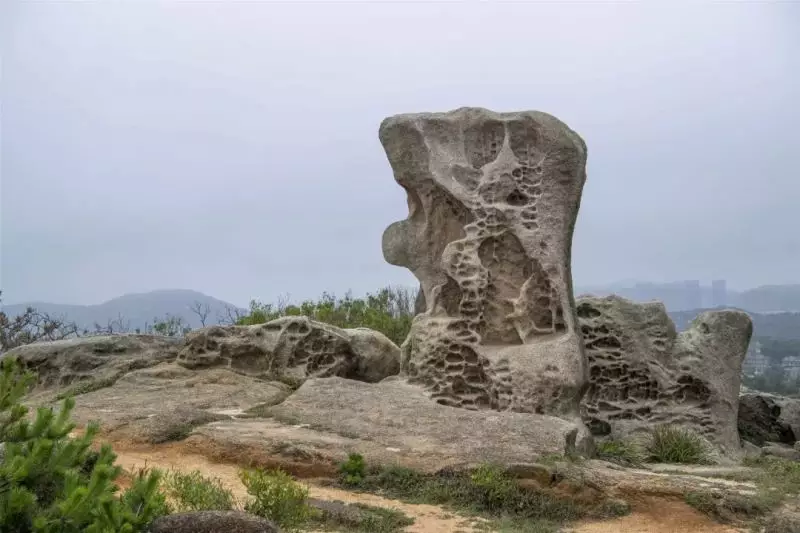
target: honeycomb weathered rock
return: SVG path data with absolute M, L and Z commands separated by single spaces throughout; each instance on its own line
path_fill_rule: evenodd
M 745 312 L 734 310 L 711 311 L 700 314 L 692 323 L 688 330 L 678 334 L 662 302 L 636 303 L 617 296 L 603 298 L 583 297 L 577 299 L 577 313 L 590 373 L 590 386 L 582 402 L 582 415 L 593 434 L 619 436 L 642 430 L 648 430 L 657 424 L 673 424 L 694 430 L 730 454 L 737 454 L 741 448 L 737 427 L 741 367 L 752 333 L 752 321 Z
M 581 339 L 576 329 L 570 265 L 572 235 L 585 179 L 586 146 L 579 136 L 556 118 L 540 112 L 496 113 L 480 108 L 463 108 L 447 113 L 409 114 L 390 117 L 381 124 L 380 136 L 397 181 L 408 194 L 409 217 L 388 227 L 383 236 L 383 253 L 388 262 L 409 268 L 420 281 L 425 307 L 415 320 L 404 348 L 402 371 L 412 382 L 420 384 L 440 404 L 473 409 L 484 408 L 574 416 L 587 378 Z
M 245 375 L 269 377 L 275 379 L 287 378 L 298 381 L 311 377 L 326 377 L 335 376 L 373 382 L 398 373 L 400 362 L 400 349 L 381 333 L 364 328 L 343 329 L 301 316 L 291 316 L 252 326 L 214 326 L 190 332 L 186 337 L 185 345 L 178 355 L 177 363 L 187 368 L 224 367 Z

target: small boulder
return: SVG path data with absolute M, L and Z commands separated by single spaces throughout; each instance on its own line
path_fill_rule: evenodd
M 738 430 L 742 439 L 760 446 L 767 442 L 777 442 L 787 444 L 793 444 L 796 440 L 796 435 L 785 415 L 793 413 L 791 407 L 785 404 L 795 401 L 766 393 L 748 393 L 740 395 L 739 399 L 738 424 Z
M 148 533 L 280 533 L 280 529 L 270 521 L 241 511 L 197 511 L 169 515 L 156 519 L 151 525 Z
M 742 442 L 742 450 L 745 458 L 757 458 L 762 456 L 763 452 L 760 447 L 746 440 Z
M 800 452 L 794 448 L 776 443 L 770 443 L 762 447 L 764 455 L 774 456 L 794 461 L 800 461 Z

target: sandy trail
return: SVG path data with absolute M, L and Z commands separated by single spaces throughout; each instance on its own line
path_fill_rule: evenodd
M 568 530 L 572 533 L 738 533 L 745 531 L 713 522 L 706 516 L 687 505 L 682 501 L 651 498 L 637 502 L 634 506 L 634 512 L 626 516 L 612 520 L 578 524 Z
M 472 526 L 473 520 L 459 516 L 433 505 L 411 504 L 374 495 L 350 492 L 330 487 L 323 487 L 307 483 L 311 497 L 323 500 L 337 500 L 349 503 L 360 503 L 399 510 L 415 520 L 414 524 L 404 530 L 410 533 L 453 533 L 457 531 L 465 533 L 474 533 L 479 531 Z M 244 487 L 238 477 L 238 466 L 214 463 L 199 455 L 182 455 L 171 450 L 121 451 L 114 449 L 117 456 L 117 464 L 130 473 L 142 467 L 155 467 L 168 470 L 173 469 L 187 472 L 195 470 L 201 471 L 205 476 L 218 478 L 223 485 L 231 491 L 237 499 L 244 500 L 247 495 Z
M 565 530 L 574 533 L 739 533 L 741 530 L 715 523 L 683 502 L 653 498 L 634 504 L 634 512 L 625 517 L 597 522 L 579 523 Z M 326 500 L 337 500 L 349 503 L 360 503 L 381 507 L 396 509 L 415 519 L 415 523 L 404 530 L 410 533 L 476 533 L 486 529 L 477 529 L 473 519 L 457 515 L 438 506 L 406 503 L 370 494 L 350 492 L 335 488 L 316 485 L 312 481 L 308 486 L 311 497 Z M 246 496 L 246 491 L 238 477 L 238 466 L 212 462 L 200 455 L 181 453 L 178 449 L 152 447 L 141 449 L 115 445 L 115 452 L 118 456 L 117 463 L 127 471 L 132 472 L 143 467 L 153 467 L 186 471 L 200 470 L 205 476 L 218 478 L 225 487 L 232 491 L 235 497 L 243 500 Z

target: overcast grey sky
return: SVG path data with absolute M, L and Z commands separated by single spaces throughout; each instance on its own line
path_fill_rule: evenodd
M 764 2 L 658 3 L 294 2 L 4 2 L 2 10 L 2 227 L 0 284 L 7 303 L 36 299 L 65 303 L 96 303 L 121 294 L 163 288 L 192 288 L 238 304 L 289 294 L 296 299 L 353 289 L 357 294 L 389 284 L 414 284 L 410 273 L 384 263 L 379 242 L 386 225 L 407 215 L 405 195 L 394 180 L 377 137 L 378 124 L 386 116 L 402 112 L 443 111 L 467 105 L 499 110 L 536 109 L 557 115 L 585 138 L 589 148 L 588 176 L 573 246 L 573 274 L 577 285 L 598 284 L 629 278 L 654 280 L 727 278 L 732 287 L 800 281 L 800 176 L 796 165 L 800 140 L 800 4 Z

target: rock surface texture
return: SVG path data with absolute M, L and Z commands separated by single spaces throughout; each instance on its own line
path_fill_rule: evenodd
M 673 424 L 693 429 L 728 453 L 737 454 L 741 448 L 737 428 L 741 366 L 752 334 L 752 321 L 746 313 L 734 310 L 711 311 L 700 314 L 693 322 L 688 330 L 678 334 L 662 303 L 636 303 L 617 296 L 609 296 L 604 298 L 582 297 L 577 300 L 577 313 L 590 371 L 590 387 L 582 402 L 583 417 L 593 434 L 619 436 L 642 430 L 649 430 L 656 424 Z
M 409 268 L 421 282 L 423 311 L 415 320 L 403 353 L 402 371 L 411 382 L 419 384 L 440 404 L 471 409 L 489 409 L 576 416 L 587 377 L 581 339 L 576 328 L 570 264 L 572 235 L 585 179 L 586 146 L 579 136 L 556 118 L 540 112 L 497 113 L 477 108 L 464 108 L 446 113 L 397 115 L 383 121 L 379 135 L 398 183 L 408 192 L 409 217 L 388 227 L 383 235 L 383 251 L 387 262 Z
M 375 385 L 337 378 L 309 380 L 283 402 L 268 410 L 278 420 L 287 420 L 323 431 L 352 436 L 393 450 L 396 455 L 407 453 L 423 457 L 434 457 L 473 463 L 491 462 L 503 464 L 534 461 L 539 456 L 549 454 L 588 454 L 592 443 L 581 424 L 551 416 L 509 412 L 496 413 L 488 411 L 459 410 L 432 402 L 423 389 L 400 378 L 391 378 Z
M 335 376 L 373 382 L 398 373 L 400 364 L 400 349 L 381 333 L 364 328 L 342 329 L 300 316 L 279 318 L 264 324 L 249 326 L 215 326 L 194 331 L 186 335 L 185 346 L 179 354 L 177 363 L 187 368 L 223 367 L 245 375 L 275 379 L 287 378 L 300 381 L 310 377 L 326 377 Z
M 38 388 L 43 389 L 59 388 L 82 382 L 104 382 L 109 385 L 126 373 L 138 369 L 146 368 L 175 359 L 181 347 L 182 340 L 168 337 L 148 335 L 113 335 L 85 337 L 49 342 L 35 343 L 18 347 L 7 352 L 2 357 L 17 357 L 26 368 L 36 372 L 38 379 Z

